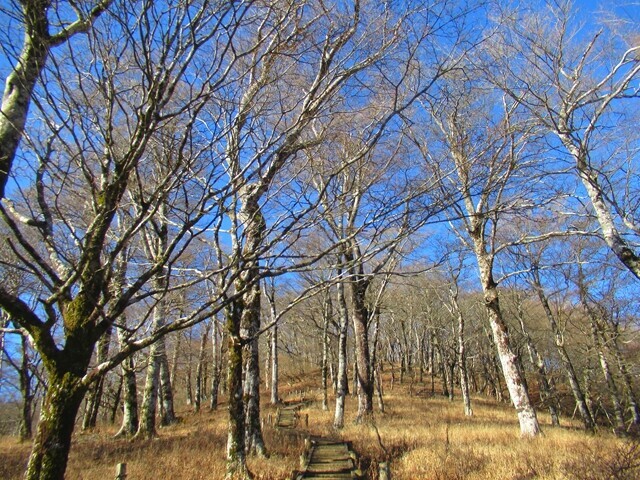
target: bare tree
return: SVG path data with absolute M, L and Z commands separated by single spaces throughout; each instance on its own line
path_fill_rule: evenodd
M 117 259 L 156 212 L 160 201 L 169 192 L 188 183 L 186 173 L 204 172 L 195 152 L 194 135 L 186 135 L 177 141 L 178 155 L 164 178 L 157 181 L 137 212 L 127 208 L 127 193 L 148 149 L 164 126 L 177 119 L 188 130 L 225 73 L 225 66 L 215 62 L 198 63 L 199 75 L 185 75 L 186 69 L 203 55 L 211 58 L 205 46 L 228 45 L 231 40 L 225 22 L 237 21 L 232 3 L 217 10 L 207 4 L 195 10 L 184 5 L 168 8 L 141 1 L 134 10 L 119 1 L 114 15 L 101 15 L 95 27 L 75 43 L 59 44 L 55 62 L 44 72 L 43 90 L 38 94 L 36 120 L 24 127 L 29 131 L 21 148 L 25 168 L 21 173 L 21 189 L 12 190 L 0 206 L 0 215 L 9 234 L 6 244 L 13 254 L 12 265 L 26 272 L 40 288 L 32 290 L 39 307 L 34 308 L 4 286 L 0 290 L 0 303 L 30 335 L 48 373 L 48 386 L 25 478 L 63 478 L 76 415 L 89 385 L 135 351 L 153 342 L 171 328 L 155 330 L 147 339 L 129 343 L 93 369 L 89 367 L 96 343 L 128 307 L 147 303 L 149 282 L 179 257 L 195 234 L 192 228 L 210 211 L 215 216 L 215 204 L 205 204 L 211 195 L 200 186 L 199 178 L 191 180 L 189 208 L 180 210 L 181 220 L 164 252 L 151 263 L 137 262 L 128 269 L 133 279 L 117 298 L 110 289 Z M 28 20 L 39 19 L 38 34 L 42 35 L 49 2 L 27 2 L 38 9 Z M 132 218 L 125 229 L 113 228 L 118 210 L 130 212 Z M 170 325 L 173 329 L 199 319 L 197 308 L 193 317 Z M 159 29 L 151 24 L 153 18 L 167 20 L 167 29 Z M 63 35 L 67 36 L 86 24 L 82 20 Z M 152 308 L 142 312 L 139 327 L 145 323 Z M 162 293 L 152 288 L 151 296 Z
M 517 411 L 522 436 L 533 437 L 540 433 L 536 413 L 530 400 L 523 375 L 518 366 L 517 354 L 510 342 L 507 324 L 500 307 L 499 292 L 494 270 L 497 255 L 505 246 L 499 236 L 499 222 L 506 216 L 533 207 L 534 193 L 521 182 L 526 168 L 531 136 L 531 126 L 521 122 L 518 110 L 518 104 L 481 87 L 474 78 L 470 68 L 441 82 L 442 97 L 424 105 L 433 120 L 437 142 L 441 142 L 443 158 L 438 159 L 437 172 L 443 195 L 460 200 L 453 207 L 452 219 L 458 220 L 454 230 L 463 244 L 474 252 L 491 330 L 511 399 Z M 433 158 L 439 150 L 425 152 L 425 159 Z
M 2 7 L 1 13 L 15 19 L 19 19 L 19 27 L 23 33 L 23 40 L 19 56 L 14 50 L 13 39 L 3 44 L 2 50 L 11 63 L 11 69 L 6 79 L 0 111 L 0 200 L 5 198 L 5 191 L 19 145 L 23 136 L 35 87 L 51 53 L 57 47 L 69 42 L 75 36 L 89 31 L 98 17 L 102 15 L 113 2 L 109 0 L 90 2 L 83 6 L 76 5 L 72 6 L 76 19 L 63 21 L 64 16 L 60 11 L 65 7 L 49 1 L 35 0 L 27 0 Z M 14 23 L 11 34 L 15 32 L 16 25 Z
M 515 101 L 524 106 L 559 140 L 573 162 L 574 169 L 587 194 L 604 240 L 619 260 L 634 275 L 640 279 L 640 262 L 635 247 L 640 230 L 637 215 L 638 185 L 632 178 L 637 177 L 637 165 L 629 151 L 629 136 L 637 133 L 623 129 L 625 122 L 634 121 L 631 112 L 637 109 L 640 93 L 637 82 L 640 75 L 640 49 L 637 32 L 621 32 L 596 23 L 596 31 L 576 25 L 573 2 L 564 0 L 557 2 L 548 2 L 547 8 L 531 12 L 511 12 L 503 18 L 504 34 L 492 49 L 500 74 L 489 74 Z M 621 137 L 612 136 L 611 132 L 623 132 Z

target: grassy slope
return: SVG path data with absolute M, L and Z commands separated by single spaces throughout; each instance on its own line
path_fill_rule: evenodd
M 386 414 L 375 414 L 375 427 L 352 424 L 357 402 L 352 398 L 348 398 L 346 426 L 339 434 L 331 430 L 332 413 L 322 411 L 317 402 L 310 405 L 300 412 L 309 415 L 309 432 L 314 435 L 340 437 L 353 442 L 355 450 L 361 454 L 362 469 L 372 478 L 377 478 L 377 463 L 390 458 L 394 480 L 425 479 L 573 479 L 640 478 L 640 447 L 638 443 L 617 439 L 605 431 L 594 437 L 580 431 L 578 424 L 564 418 L 562 428 L 551 428 L 547 414 L 541 416 L 545 436 L 531 441 L 520 440 L 515 412 L 509 406 L 481 397 L 473 397 L 474 418 L 464 418 L 459 397 L 453 402 L 425 391 L 411 396 L 407 387 L 397 385 L 386 393 Z M 160 430 L 159 439 L 136 443 L 111 439 L 116 427 L 104 426 L 93 432 L 75 435 L 67 479 L 104 480 L 113 478 L 117 462 L 127 462 L 129 478 L 137 480 L 168 478 L 175 479 L 220 479 L 224 477 L 225 424 L 226 410 L 222 404 L 218 412 L 184 413 L 180 423 Z M 264 433 L 271 458 L 250 460 L 250 467 L 258 479 L 285 479 L 297 466 L 302 447 L 302 437 L 276 431 L 267 425 Z M 29 447 L 18 443 L 10 436 L 0 439 L 0 479 L 21 478 Z M 265 417 L 275 411 L 265 406 L 262 411 Z M 311 385 L 291 385 L 290 389 L 307 388 Z M 636 465 L 631 469 L 624 470 L 626 465 Z M 319 396 L 316 389 L 309 396 Z

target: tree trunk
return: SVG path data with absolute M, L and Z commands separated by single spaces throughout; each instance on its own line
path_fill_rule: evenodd
M 629 407 L 632 414 L 632 421 L 634 425 L 640 425 L 640 409 L 636 395 L 634 391 L 632 379 L 623 358 L 617 341 L 618 337 L 617 331 L 614 331 L 605 342 L 609 351 L 613 354 L 624 383 Z
M 632 249 L 630 245 L 620 233 L 617 228 L 609 208 L 606 203 L 606 196 L 603 189 L 600 185 L 598 172 L 594 170 L 588 157 L 588 149 L 584 144 L 576 145 L 572 136 L 567 132 L 571 131 L 568 125 L 569 119 L 561 115 L 559 126 L 559 137 L 576 162 L 578 175 L 590 199 L 593 210 L 599 223 L 604 240 L 614 254 L 631 273 L 640 279 L 640 259 Z
M 132 436 L 137 432 L 139 422 L 138 413 L 137 386 L 134 361 L 133 356 L 129 356 L 121 365 L 123 380 L 122 379 L 123 389 L 123 415 L 122 424 L 120 429 L 116 436 Z M 122 334 L 118 333 L 119 337 Z
M 623 410 L 617 386 L 614 378 L 611 372 L 608 361 L 606 357 L 596 323 L 597 319 L 591 318 L 591 329 L 594 346 L 596 350 L 603 375 L 607 385 L 614 411 L 616 429 L 624 432 L 625 426 Z
M 457 302 L 457 298 L 456 298 L 454 307 L 456 312 L 458 322 L 457 335 L 458 351 L 457 349 L 461 392 L 463 399 L 464 410 L 465 416 L 473 416 L 473 410 L 471 404 L 469 389 L 468 373 L 466 360 L 465 343 L 465 323 L 464 318 Z
M 339 317 L 338 363 L 336 401 L 336 406 L 334 416 L 334 428 L 339 429 L 343 428 L 344 424 L 344 412 L 348 381 L 347 370 L 347 345 L 348 323 L 348 313 L 344 290 L 344 284 L 340 281 L 337 286 Z
M 214 317 L 212 320 L 212 377 L 210 397 L 210 410 L 217 410 L 218 403 L 219 385 L 220 387 L 222 361 L 220 348 L 218 346 L 218 334 L 217 321 Z
M 135 437 L 144 438 L 153 438 L 156 434 L 156 410 L 158 402 L 158 397 L 160 377 L 160 363 L 157 352 L 158 342 L 152 344 L 149 351 L 147 372 L 140 414 L 138 429 Z
M 368 280 L 360 278 L 351 282 L 351 296 L 353 307 L 353 323 L 355 343 L 355 354 L 357 362 L 356 369 L 357 375 L 358 397 L 358 410 L 356 420 L 358 422 L 368 422 L 373 413 L 373 386 L 371 370 L 369 344 L 369 313 L 366 304 L 366 292 L 369 284 Z
M 181 344 L 184 333 L 184 331 L 178 331 L 175 335 L 174 349 L 172 357 L 170 379 L 172 385 L 176 385 L 177 379 L 178 366 L 180 362 L 179 360 L 181 348 Z M 183 313 L 181 310 L 180 314 L 182 317 Z
M 329 360 L 328 355 L 329 341 L 328 332 L 329 324 L 333 315 L 333 312 L 330 289 L 325 294 L 323 313 L 322 353 L 322 364 L 321 368 L 322 384 L 323 397 L 322 402 L 322 407 L 323 411 L 328 411 L 328 364 Z
M 278 355 L 278 326 L 275 324 L 272 330 L 269 348 L 271 353 L 270 354 L 271 365 L 270 368 L 270 404 L 275 405 L 280 403 L 278 383 L 279 370 Z
M 86 360 L 76 358 L 72 365 L 73 371 L 57 371 L 52 368 L 48 368 L 49 378 L 49 386 L 46 392 L 34 441 L 25 476 L 25 480 L 60 480 L 64 479 L 75 421 L 77 414 L 86 392 L 86 387 L 80 382 L 89 364 L 90 355 Z
M 245 478 L 250 478 L 250 474 L 247 468 L 245 452 L 245 418 L 242 383 L 243 357 L 243 350 L 240 335 L 240 319 L 242 307 L 235 301 L 226 311 L 226 325 L 228 341 L 228 366 L 227 389 L 229 394 L 228 409 L 228 432 L 226 453 L 227 457 L 227 478 L 238 476 Z
M 245 448 L 247 452 L 265 456 L 266 450 L 261 430 L 260 413 L 260 371 L 258 333 L 260 326 L 260 318 L 261 292 L 256 265 L 248 271 L 245 280 L 250 286 L 243 297 L 243 309 L 241 319 L 241 335 L 244 342 L 246 341 L 244 365 L 244 389 L 245 411 L 245 425 L 246 429 L 245 440 Z
M 533 437 L 539 434 L 540 430 L 536 414 L 531 402 L 522 377 L 518 369 L 516 356 L 509 343 L 509 334 L 499 306 L 498 296 L 495 286 L 490 285 L 485 291 L 485 305 L 488 312 L 495 345 L 497 349 L 507 387 L 513 404 L 517 412 L 520 425 L 520 429 L 522 437 Z
M 492 266 L 492 260 L 486 251 L 484 241 L 480 236 L 479 229 L 471 232 L 474 243 L 474 248 L 484 295 L 484 302 L 492 332 L 494 344 L 497 350 L 503 373 L 512 402 L 516 410 L 520 426 L 520 432 L 523 437 L 533 437 L 539 434 L 540 430 L 535 410 L 532 406 L 524 380 L 517 366 L 517 359 L 509 341 L 509 333 L 500 308 L 497 286 L 493 279 Z

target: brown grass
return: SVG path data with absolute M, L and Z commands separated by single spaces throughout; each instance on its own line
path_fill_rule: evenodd
M 390 461 L 394 480 L 425 479 L 443 480 L 466 479 L 581 479 L 592 480 L 640 478 L 640 443 L 621 439 L 605 431 L 593 436 L 583 433 L 577 423 L 564 419 L 561 428 L 551 428 L 548 415 L 540 414 L 545 436 L 529 441 L 520 439 L 515 413 L 510 406 L 479 397 L 473 399 L 474 417 L 464 418 L 460 399 L 453 402 L 440 396 L 419 395 L 411 396 L 407 387 L 397 386 L 386 394 L 386 414 L 375 413 L 372 424 L 358 426 L 354 423 L 356 400 L 348 397 L 346 427 L 338 433 L 332 429 L 333 411 L 324 412 L 317 401 L 306 406 L 300 413 L 309 416 L 308 434 L 349 440 L 360 455 L 361 468 L 371 478 L 377 478 L 378 461 Z M 104 480 L 113 478 L 117 462 L 126 462 L 130 480 L 181 479 L 223 479 L 225 466 L 224 457 L 226 437 L 226 409 L 222 405 L 217 412 L 183 413 L 183 419 L 179 424 L 160 430 L 157 440 L 132 442 L 113 438 L 114 427 L 102 427 L 93 432 L 75 436 L 67 474 L 67 479 Z M 266 459 L 250 458 L 249 465 L 257 479 L 286 479 L 297 466 L 303 438 L 266 426 L 264 432 L 270 456 Z M 13 437 L 3 437 L 0 441 L 0 479 L 21 479 L 29 449 L 29 445 L 20 445 Z M 283 389 L 309 388 L 308 375 L 304 384 L 283 385 Z M 266 404 L 263 408 L 264 417 L 276 412 Z

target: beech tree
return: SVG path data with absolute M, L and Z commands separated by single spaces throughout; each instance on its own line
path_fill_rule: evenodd
M 509 393 L 519 418 L 521 434 L 527 438 L 540 434 L 537 416 L 529 397 L 525 381 L 518 366 L 517 354 L 510 342 L 507 325 L 500 305 L 499 282 L 494 273 L 496 256 L 509 242 L 501 243 L 499 224 L 508 215 L 531 208 L 534 193 L 522 182 L 530 153 L 531 126 L 522 122 L 517 103 L 483 88 L 479 81 L 473 77 L 473 70 L 469 68 L 462 73 L 454 75 L 441 82 L 442 97 L 424 104 L 434 123 L 435 137 L 442 147 L 425 153 L 426 158 L 441 154 L 437 167 L 443 195 L 459 199 L 459 203 L 453 204 L 451 218 L 456 221 L 454 231 L 462 243 L 474 253 L 492 335 Z
M 555 136 L 572 160 L 575 172 L 585 190 L 603 239 L 622 264 L 634 275 L 640 279 L 640 261 L 635 247 L 640 230 L 637 215 L 638 184 L 636 163 L 631 152 L 637 147 L 637 132 L 624 129 L 625 123 L 634 120 L 633 112 L 640 104 L 638 81 L 640 77 L 640 48 L 637 31 L 618 31 L 609 23 L 595 21 L 591 28 L 580 27 L 576 21 L 575 5 L 571 1 L 545 2 L 545 7 L 532 12 L 511 11 L 503 19 L 503 34 L 495 39 L 493 62 L 497 65 L 499 73 L 491 72 L 490 77 L 516 101 L 527 108 L 551 135 Z
M 203 55 L 210 59 L 211 49 L 227 47 L 233 39 L 227 23 L 242 18 L 243 9 L 231 4 L 217 8 L 205 3 L 198 7 L 184 5 L 168 8 L 153 2 L 139 2 L 132 10 L 129 2 L 115 2 L 109 14 L 102 14 L 88 34 L 58 47 L 49 67 L 41 71 L 43 88 L 37 92 L 37 110 L 26 124 L 20 155 L 21 168 L 19 186 L 6 191 L 0 210 L 5 232 L 5 246 L 14 254 L 9 267 L 26 273 L 38 287 L 27 292 L 13 292 L 4 286 L 0 287 L 0 305 L 29 333 L 47 371 L 48 385 L 26 475 L 28 479 L 63 478 L 76 414 L 90 384 L 133 352 L 152 343 L 167 331 L 198 320 L 206 306 L 194 310 L 193 315 L 125 346 L 95 368 L 88 370 L 97 340 L 134 304 L 142 305 L 152 297 L 162 297 L 165 292 L 149 286 L 151 281 L 179 257 L 196 234 L 194 228 L 209 212 L 215 218 L 217 202 L 207 203 L 212 196 L 205 182 L 207 174 L 196 153 L 195 134 L 176 138 L 176 151 L 180 153 L 143 199 L 140 211 L 128 210 L 132 218 L 124 229 L 113 229 L 117 212 L 126 210 L 130 182 L 135 180 L 150 145 L 154 144 L 164 126 L 178 119 L 188 132 L 202 106 L 226 77 L 224 61 L 199 63 Z M 191 196 L 187 209 L 175 209 L 172 214 L 181 216 L 171 240 L 153 262 L 128 265 L 133 279 L 118 295 L 113 282 L 118 258 L 158 210 L 162 199 L 178 186 Z M 47 2 L 25 2 L 41 9 L 29 14 L 24 26 L 30 31 L 30 22 L 39 19 L 38 32 L 43 35 L 43 11 L 50 6 Z M 153 18 L 168 24 L 166 29 L 155 28 Z M 188 68 L 198 67 L 199 76 L 185 74 Z M 143 313 L 138 328 L 145 323 L 152 308 Z M 186 173 L 199 173 L 201 177 L 187 179 Z M 37 307 L 30 305 L 29 298 L 36 298 Z M 77 31 L 85 22 L 81 22 L 69 31 Z
M 89 2 L 81 6 L 75 4 L 71 8 L 73 16 L 69 17 L 63 6 L 49 1 L 35 0 L 27 0 L 4 7 L 1 12 L 11 18 L 19 19 L 12 25 L 13 29 L 19 29 L 24 34 L 19 56 L 13 48 L 13 40 L 8 41 L 1 49 L 11 64 L 11 69 L 6 78 L 0 111 L 0 200 L 5 198 L 5 192 L 20 142 L 24 134 L 30 107 L 35 88 L 47 63 L 48 58 L 54 49 L 66 43 L 79 34 L 89 32 L 93 24 L 111 5 L 112 0 Z

